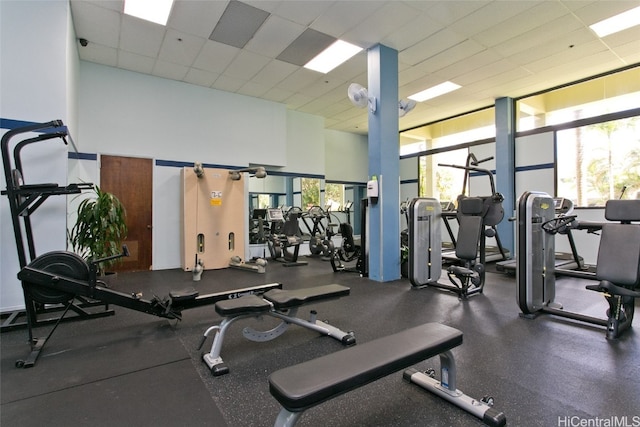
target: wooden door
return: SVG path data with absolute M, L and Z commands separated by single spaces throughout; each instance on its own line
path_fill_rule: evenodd
M 101 189 L 112 193 L 119 198 L 126 210 L 128 231 L 127 239 L 124 243 L 128 246 L 131 255 L 109 268 L 118 271 L 138 271 L 151 269 L 152 265 L 152 203 L 153 163 L 151 159 L 125 157 L 101 155 L 100 184 Z

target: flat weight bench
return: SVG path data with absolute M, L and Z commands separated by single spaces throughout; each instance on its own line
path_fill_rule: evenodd
M 355 345 L 355 335 L 351 332 L 345 332 L 335 327 L 316 319 L 317 313 L 312 309 L 310 320 L 304 320 L 296 317 L 297 311 L 300 306 L 313 302 L 321 302 L 349 295 L 350 288 L 336 284 L 294 290 L 271 289 L 261 296 L 249 295 L 239 298 L 220 301 L 215 304 L 215 311 L 224 318 L 220 324 L 211 327 L 206 330 L 201 341 L 200 349 L 212 331 L 216 332 L 210 352 L 203 354 L 202 358 L 214 376 L 226 375 L 229 370 L 220 355 L 225 334 L 230 325 L 237 320 L 266 315 L 283 320 L 275 327 L 266 331 L 258 331 L 249 327 L 244 327 L 243 334 L 250 341 L 261 342 L 272 340 L 283 334 L 288 328 L 290 324 L 295 324 L 332 337 L 340 341 L 345 345 Z
M 305 410 L 434 356 L 439 355 L 441 364 L 441 381 L 437 381 L 433 376 L 409 369 L 404 372 L 403 378 L 418 385 L 435 394 L 448 400 L 492 426 L 501 426 L 506 424 L 505 416 L 491 407 L 492 399 L 486 398 L 481 401 L 473 399 L 456 389 L 456 370 L 453 355 L 450 350 L 462 343 L 463 334 L 459 330 L 437 323 L 429 323 L 306 362 L 279 370 L 269 376 L 270 393 L 281 403 L 282 408 L 275 422 L 275 427 L 292 427 Z

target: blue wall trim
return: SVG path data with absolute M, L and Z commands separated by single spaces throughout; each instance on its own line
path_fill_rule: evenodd
M 555 165 L 552 163 L 545 163 L 547 164 L 542 164 L 523 166 L 517 167 L 515 168 L 515 172 L 519 172 L 536 170 L 547 169 L 554 169 Z
M 353 186 L 366 186 L 366 182 L 350 181 L 330 180 L 326 180 L 325 182 L 329 184 L 341 184 Z
M 70 152 L 68 152 L 68 153 L 68 157 L 69 159 L 88 160 L 97 161 L 97 154 L 93 153 Z

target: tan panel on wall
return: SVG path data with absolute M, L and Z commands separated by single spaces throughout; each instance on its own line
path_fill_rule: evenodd
M 192 168 L 186 167 L 181 171 L 182 185 L 182 247 L 181 266 L 186 271 L 191 271 L 194 267 L 197 259 L 202 261 L 205 269 L 216 269 L 229 267 L 230 257 L 237 256 L 243 259 L 245 255 L 244 238 L 246 231 L 245 218 L 247 214 L 247 196 L 244 190 L 244 181 L 246 174 L 238 181 L 231 180 L 228 170 L 204 168 L 204 176 L 198 178 Z

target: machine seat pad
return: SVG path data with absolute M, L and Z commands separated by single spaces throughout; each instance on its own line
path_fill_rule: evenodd
M 349 295 L 350 291 L 349 287 L 336 284 L 331 284 L 314 287 L 294 290 L 273 289 L 266 292 L 262 297 L 273 303 L 274 309 L 282 310 L 300 306 L 306 303 Z
M 464 267 L 458 266 L 451 266 L 448 268 L 448 272 L 458 277 L 470 277 L 474 275 L 475 271 Z
M 255 295 L 246 295 L 239 298 L 219 301 L 215 303 L 215 309 L 218 314 L 225 317 L 245 314 L 265 312 L 271 310 L 271 304 L 260 297 Z
M 189 301 L 195 299 L 199 295 L 197 290 L 193 289 L 188 290 L 176 291 L 170 291 L 169 296 L 173 302 L 180 302 Z
M 270 392 L 284 408 L 291 412 L 299 412 L 410 366 L 440 354 L 462 344 L 463 336 L 462 332 L 451 327 L 437 323 L 428 323 L 384 337 L 296 365 L 279 370 L 269 376 Z
M 640 298 L 640 292 L 624 287 L 615 285 L 611 282 L 606 280 L 602 280 L 597 284 L 591 285 L 587 285 L 586 289 L 594 291 L 608 293 L 613 295 L 617 295 L 630 297 L 635 298 Z

